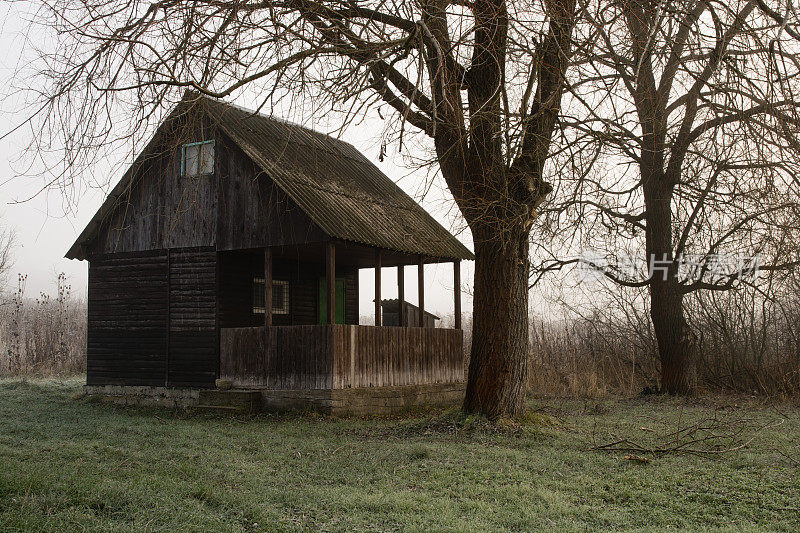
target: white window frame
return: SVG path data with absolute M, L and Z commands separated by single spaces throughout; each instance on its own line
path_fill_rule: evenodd
M 275 315 L 289 315 L 289 282 L 284 280 L 273 280 L 273 294 L 277 286 L 283 287 L 284 298 L 281 307 L 272 306 L 272 313 Z M 253 279 L 253 284 L 261 287 L 262 294 L 265 281 L 263 277 L 257 277 Z M 262 307 L 253 305 L 253 314 L 265 314 L 265 307 Z M 254 292 L 256 291 L 254 286 Z
M 206 140 L 208 141 L 203 141 L 184 144 L 181 148 L 181 175 L 185 177 L 199 177 L 213 174 L 215 153 L 215 140 Z M 187 169 L 187 149 L 191 147 L 198 147 L 198 156 L 196 160 L 197 168 L 193 169 Z M 202 172 L 203 166 L 203 158 L 202 160 L 203 147 L 207 145 L 211 146 L 211 161 L 210 170 L 207 172 Z

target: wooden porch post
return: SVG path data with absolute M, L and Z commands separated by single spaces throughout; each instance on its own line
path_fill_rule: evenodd
M 271 248 L 267 247 L 264 250 L 264 299 L 265 304 L 264 325 L 268 327 L 272 325 L 272 262 L 272 257 Z
M 424 295 L 424 260 L 421 254 L 418 258 L 418 280 L 419 310 L 418 326 L 425 328 L 425 318 Z
M 328 297 L 327 301 L 328 307 L 328 324 L 335 324 L 335 309 L 336 311 L 335 296 L 335 244 L 330 240 L 327 245 L 326 277 Z
M 460 330 L 462 326 L 461 325 L 461 291 L 460 260 L 453 261 L 454 287 L 454 319 L 455 323 L 454 326 L 456 330 Z
M 375 326 L 382 326 L 381 313 L 381 250 L 376 248 L 375 255 Z
M 405 313 L 405 305 L 404 282 L 404 265 L 400 264 L 397 268 L 399 311 L 399 326 L 404 327 L 408 325 Z

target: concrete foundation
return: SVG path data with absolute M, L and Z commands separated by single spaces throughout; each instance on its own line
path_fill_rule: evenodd
M 342 389 L 293 390 L 257 389 L 261 396 L 261 409 L 265 411 L 280 411 L 313 409 L 324 413 L 336 415 L 356 415 L 389 414 L 422 407 L 458 407 L 463 399 L 465 386 L 463 382 L 449 383 L 384 387 L 365 387 Z M 229 391 L 204 391 L 193 389 L 113 385 L 87 386 L 84 391 L 91 397 L 121 405 L 148 406 L 171 408 L 183 408 L 199 406 L 200 400 L 200 395 L 241 395 L 242 389 L 233 389 Z M 226 401 L 216 401 L 221 404 L 231 404 Z
M 267 411 L 280 411 L 312 408 L 328 414 L 345 415 L 389 414 L 420 407 L 450 407 L 459 406 L 463 400 L 465 386 L 463 382 L 455 383 L 397 386 L 391 387 L 367 387 L 344 389 L 302 390 L 274 390 L 262 389 L 262 408 Z
M 84 390 L 88 396 L 103 401 L 107 401 L 119 405 L 148 406 L 170 408 L 184 408 L 197 405 L 200 391 L 196 389 L 119 385 L 85 385 Z

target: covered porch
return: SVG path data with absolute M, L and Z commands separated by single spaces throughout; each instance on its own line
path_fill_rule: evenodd
M 278 391 L 320 391 L 430 386 L 462 383 L 464 378 L 463 337 L 461 329 L 461 301 L 460 260 L 415 255 L 346 242 L 331 241 L 288 247 L 268 247 L 259 251 L 263 256 L 262 286 L 263 294 L 257 301 L 275 303 L 258 309 L 264 314 L 242 326 L 227 320 L 220 323 L 220 378 L 228 381 L 236 388 L 263 389 Z M 424 264 L 452 262 L 454 292 L 453 296 L 454 328 L 438 328 L 424 327 L 425 297 Z M 408 266 L 413 267 L 417 276 L 418 291 L 419 323 L 407 324 L 406 313 L 400 313 L 400 326 L 383 326 L 381 300 L 382 271 L 387 268 L 397 268 L 397 300 L 405 306 L 405 273 Z M 296 271 L 312 271 L 311 284 L 318 274 L 319 290 L 314 313 L 294 313 L 284 307 L 286 294 L 277 295 L 274 290 L 285 291 L 287 265 L 306 265 Z M 365 268 L 375 268 L 374 325 L 358 325 L 358 314 L 343 308 L 341 298 L 348 298 L 348 307 L 354 299 L 348 291 L 337 286 L 337 280 L 358 278 L 358 271 Z M 289 287 L 292 305 L 301 305 L 294 301 L 301 288 Z M 226 269 L 222 260 L 221 287 L 225 285 Z M 226 294 L 220 293 L 220 306 L 224 311 Z

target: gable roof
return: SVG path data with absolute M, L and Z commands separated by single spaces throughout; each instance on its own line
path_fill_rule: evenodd
M 333 238 L 401 252 L 450 259 L 474 259 L 470 251 L 352 145 L 346 142 L 292 123 L 260 114 L 210 98 L 194 96 L 192 105 L 199 105 L 205 114 L 235 143 L 327 234 Z M 114 209 L 117 198 L 129 187 L 136 173 L 134 162 L 68 252 L 66 257 L 83 259 L 83 247 L 96 236 L 104 220 Z M 175 116 L 188 101 L 184 100 L 169 117 Z

